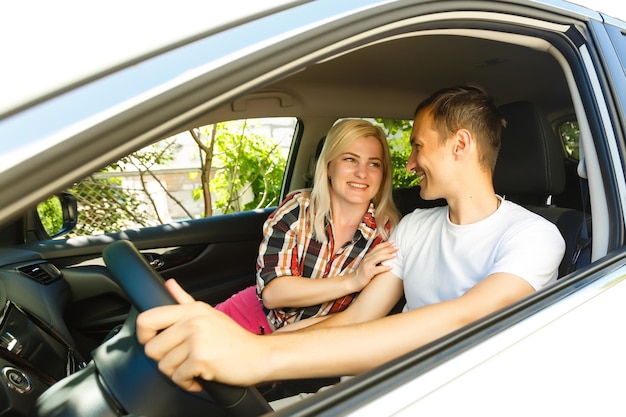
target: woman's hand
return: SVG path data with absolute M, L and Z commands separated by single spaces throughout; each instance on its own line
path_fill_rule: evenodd
M 390 271 L 392 267 L 381 264 L 385 261 L 394 258 L 397 252 L 397 249 L 392 242 L 388 241 L 379 244 L 367 253 L 359 265 L 356 271 L 349 275 L 355 292 L 361 291 L 374 277 L 382 273 Z

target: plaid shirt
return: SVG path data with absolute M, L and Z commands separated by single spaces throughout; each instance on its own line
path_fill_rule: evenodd
M 312 229 L 307 219 L 310 202 L 310 192 L 297 191 L 289 195 L 270 216 L 264 225 L 264 237 L 260 247 L 257 263 L 257 295 L 261 294 L 263 289 L 272 279 L 282 276 L 300 276 L 315 279 L 321 279 L 348 274 L 356 270 L 366 253 L 384 239 L 376 233 L 376 224 L 374 216 L 374 206 L 372 202 L 356 231 L 353 239 L 333 255 L 334 247 L 332 224 L 327 224 L 328 241 L 324 245 L 312 238 Z M 350 294 L 336 300 L 313 306 L 301 308 L 288 308 L 277 310 L 265 310 L 269 323 L 274 330 L 302 319 L 330 314 L 344 310 L 358 294 Z

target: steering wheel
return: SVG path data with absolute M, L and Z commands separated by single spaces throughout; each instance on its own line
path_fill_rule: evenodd
M 142 345 L 137 341 L 135 333 L 135 321 L 137 313 L 158 306 L 178 303 L 164 286 L 162 277 L 154 270 L 131 242 L 122 240 L 111 244 L 103 250 L 103 258 L 115 281 L 124 291 L 134 306 L 128 318 L 118 333 L 93 351 L 93 359 L 87 367 L 65 378 L 47 390 L 38 400 L 36 415 L 42 417 L 102 417 L 117 416 L 121 413 L 131 415 L 164 416 L 220 415 L 238 417 L 258 416 L 273 411 L 269 404 L 254 387 L 238 387 L 199 379 L 204 393 L 192 393 L 180 388 L 158 370 L 156 362 L 146 356 Z M 86 402 L 90 402 L 90 409 L 86 411 Z

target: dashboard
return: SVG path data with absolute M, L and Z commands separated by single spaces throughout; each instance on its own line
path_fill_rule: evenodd
M 2 265 L 0 272 L 0 416 L 26 415 L 40 394 L 56 382 L 82 368 L 86 365 L 85 361 L 76 350 L 72 339 L 63 321 L 63 310 L 69 299 L 69 288 L 60 271 L 50 263 L 39 259 L 39 254 L 0 250 L 0 260 L 23 260 L 20 262 Z

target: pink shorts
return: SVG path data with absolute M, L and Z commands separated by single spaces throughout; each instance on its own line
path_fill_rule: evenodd
M 247 330 L 256 334 L 268 334 L 272 332 L 272 329 L 263 310 L 263 307 L 256 294 L 256 286 L 251 286 L 235 294 L 223 302 L 215 306 L 216 309 L 226 314 Z

